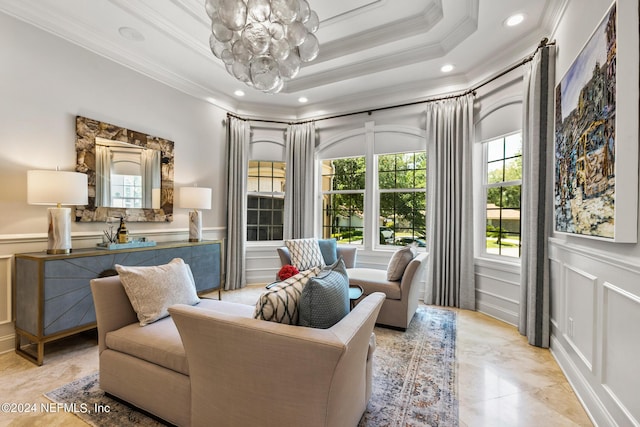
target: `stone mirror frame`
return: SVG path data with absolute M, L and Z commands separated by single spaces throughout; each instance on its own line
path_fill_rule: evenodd
M 129 222 L 169 222 L 173 220 L 174 180 L 174 142 L 110 124 L 80 116 L 76 116 L 76 148 L 77 158 L 76 171 L 88 174 L 88 206 L 76 206 L 75 222 L 100 222 L 115 221 L 122 217 Z M 114 141 L 123 142 L 143 148 L 161 151 L 160 162 L 161 174 L 160 209 L 145 208 L 125 208 L 96 206 L 96 179 L 101 179 L 96 172 L 96 137 Z

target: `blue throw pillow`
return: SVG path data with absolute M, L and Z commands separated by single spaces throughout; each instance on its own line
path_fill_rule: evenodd
M 334 264 L 337 260 L 337 240 L 334 238 L 330 239 L 318 239 L 318 243 L 320 248 L 321 253 L 326 265 L 330 265 Z
M 326 329 L 331 327 L 349 313 L 349 291 L 348 278 L 345 265 L 341 257 L 337 262 L 320 272 L 318 276 L 310 278 L 304 287 L 300 296 L 299 309 L 299 325 L 316 328 Z

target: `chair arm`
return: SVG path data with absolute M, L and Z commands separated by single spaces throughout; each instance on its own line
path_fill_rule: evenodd
M 424 278 L 424 273 L 426 268 L 428 253 L 419 253 L 407 266 L 401 280 L 400 289 L 401 287 L 401 296 L 408 295 L 413 287 L 418 285 L 416 284 Z
M 337 254 L 338 258 L 342 256 L 346 268 L 353 268 L 356 266 L 357 256 L 357 248 L 349 246 L 339 246 L 337 249 Z
M 99 353 L 106 349 L 105 337 L 107 333 L 121 328 L 130 324 L 138 322 L 137 315 L 133 308 L 121 282 L 119 276 L 112 276 L 102 278 L 92 279 L 90 282 L 95 309 L 98 332 Z
M 287 265 L 291 265 L 291 260 L 289 251 L 287 247 L 286 246 L 282 246 L 277 248 L 277 252 L 279 256 L 281 264 L 281 266 Z

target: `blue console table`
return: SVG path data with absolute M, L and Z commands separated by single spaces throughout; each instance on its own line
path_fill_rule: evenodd
M 114 268 L 115 264 L 130 266 L 147 266 L 164 264 L 175 258 L 181 258 L 190 266 L 199 295 L 217 290 L 220 299 L 222 286 L 221 269 L 222 241 L 204 241 L 199 242 L 177 242 L 159 243 L 155 246 L 114 250 L 78 249 L 69 254 L 24 253 L 15 255 L 14 306 L 16 333 L 15 349 L 18 354 L 39 365 L 43 364 L 45 343 L 95 328 L 96 320 L 90 285 L 90 279 L 117 274 Z

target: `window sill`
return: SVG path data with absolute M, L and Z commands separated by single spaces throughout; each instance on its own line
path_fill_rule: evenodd
M 508 260 L 496 257 L 486 256 L 483 256 L 474 258 L 474 263 L 476 266 L 492 268 L 501 267 L 506 271 L 516 273 L 520 273 L 520 265 L 521 267 L 520 259 Z

